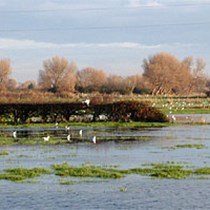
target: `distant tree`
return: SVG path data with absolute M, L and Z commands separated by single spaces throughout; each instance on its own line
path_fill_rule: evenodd
M 109 75 L 107 78 L 107 80 L 101 91 L 104 93 L 115 93 L 126 94 L 130 93 L 132 88 L 132 84 L 131 84 L 130 80 L 125 80 L 127 79 L 123 77 L 118 75 Z
M 0 59 L 0 91 L 5 89 L 7 88 L 7 84 L 10 78 L 10 73 L 11 75 L 12 69 L 11 64 L 9 59 Z
M 143 63 L 143 67 L 144 71 L 143 75 L 144 79 L 148 81 L 152 92 L 152 94 L 156 95 L 158 94 L 162 95 L 163 94 L 179 94 L 187 91 L 187 87 L 189 87 L 191 79 L 191 73 L 189 67 L 190 63 L 190 59 L 187 59 L 183 62 L 179 61 L 176 57 L 168 53 L 166 53 L 162 52 L 150 57 L 147 61 L 146 58 Z
M 77 68 L 75 64 L 73 63 L 69 63 L 67 59 L 62 57 L 55 56 L 50 59 L 43 61 L 43 70 L 40 70 L 39 75 L 39 79 L 38 83 L 40 88 L 44 90 L 47 90 L 53 92 L 72 91 L 70 92 L 74 91 L 76 80 L 76 74 Z
M 133 76 L 129 76 L 125 78 L 124 79 L 124 85 L 125 89 L 129 92 L 127 93 L 133 93 L 133 92 L 136 88 L 140 89 L 143 88 L 144 84 L 143 80 L 141 75 L 131 75 Z
M 205 92 L 206 87 L 207 83 L 207 78 L 205 74 L 204 75 L 204 70 L 206 65 L 205 61 L 201 58 L 197 58 L 195 62 L 195 65 L 192 67 L 191 68 L 192 79 L 191 80 L 191 92 L 202 93 L 200 92 Z
M 29 80 L 27 81 L 26 81 L 19 85 L 19 89 L 26 90 L 32 90 L 36 88 L 36 82 L 33 80 Z
M 14 79 L 8 79 L 7 83 L 6 84 L 6 88 L 10 91 L 14 91 L 16 89 L 17 85 L 17 81 Z
M 82 70 L 77 72 L 77 90 L 83 92 L 88 92 L 99 91 L 101 86 L 103 86 L 105 83 L 107 79 L 106 73 L 103 70 L 90 67 L 88 67 Z

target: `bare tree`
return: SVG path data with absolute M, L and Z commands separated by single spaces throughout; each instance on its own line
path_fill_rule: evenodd
M 83 92 L 99 91 L 100 87 L 102 87 L 105 83 L 107 79 L 106 73 L 103 70 L 90 67 L 88 67 L 82 70 L 77 72 L 77 84 L 78 90 L 80 90 Z
M 197 58 L 195 63 L 195 67 L 193 68 L 192 69 L 192 88 L 193 92 L 199 93 L 204 92 L 206 87 L 207 81 L 207 79 L 205 75 L 204 76 L 204 71 L 206 64 L 204 60 L 200 58 Z
M 14 79 L 8 79 L 6 86 L 6 88 L 10 91 L 14 91 L 16 89 L 17 85 L 17 81 Z
M 142 76 L 138 75 L 131 75 L 133 76 L 129 76 L 125 78 L 124 79 L 124 86 L 128 93 L 133 93 L 134 89 L 137 88 L 143 88 L 144 83 L 143 85 L 143 83 Z
M 20 84 L 18 88 L 22 90 L 32 90 L 36 88 L 36 82 L 33 80 L 28 80 L 26 81 L 21 84 Z
M 121 94 L 130 93 L 131 88 L 132 88 L 130 84 L 130 81 L 126 81 L 126 79 L 121 76 L 117 75 L 110 75 L 107 77 L 107 81 L 105 85 L 104 84 L 104 88 L 103 91 L 107 93 L 112 93 L 116 92 L 121 93 Z
M 38 82 L 40 87 L 45 90 L 49 90 L 53 92 L 72 91 L 74 91 L 74 89 L 76 81 L 76 74 L 77 68 L 75 64 L 73 63 L 69 63 L 67 59 L 62 57 L 55 56 L 53 58 L 43 61 L 43 70 L 40 70 L 39 75 L 39 82 Z
M 0 90 L 4 90 L 6 88 L 9 78 L 10 80 L 10 75 L 12 71 L 11 64 L 9 59 L 0 59 Z
M 176 57 L 168 53 L 161 52 L 151 57 L 147 60 L 145 58 L 143 65 L 144 72 L 143 75 L 144 78 L 149 81 L 150 85 L 152 89 L 152 94 L 156 94 L 154 95 L 161 94 L 178 94 L 184 91 L 185 91 L 185 86 L 186 88 L 189 84 L 191 75 L 189 70 L 190 60 L 186 59 L 183 63 L 179 61 Z

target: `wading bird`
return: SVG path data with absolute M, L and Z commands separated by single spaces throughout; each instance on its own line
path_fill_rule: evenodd
M 14 139 L 17 139 L 17 131 L 14 131 L 12 134 Z
M 95 145 L 96 143 L 96 136 L 93 136 L 92 141 Z
M 71 139 L 70 133 L 68 136 L 67 134 L 67 141 L 70 141 Z
M 55 128 L 58 128 L 58 122 L 55 123 Z
M 49 141 L 50 137 L 49 135 L 45 137 L 43 137 L 43 139 L 45 142 Z
M 65 128 L 67 131 L 71 129 L 69 128 L 71 127 L 67 126 Z
M 83 130 L 80 130 L 79 133 L 80 136 L 82 136 L 83 132 Z
M 173 122 L 177 121 L 176 120 L 176 118 L 173 114 L 172 117 L 171 117 Z

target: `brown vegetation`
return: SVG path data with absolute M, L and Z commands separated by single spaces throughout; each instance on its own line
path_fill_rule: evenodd
M 199 59 L 196 62 L 195 67 L 193 67 L 193 59 L 190 57 L 185 58 L 183 61 L 179 61 L 176 57 L 168 53 L 159 53 L 146 60 L 145 58 L 143 66 L 144 72 L 143 77 L 149 81 L 150 89 L 151 87 L 152 94 L 157 95 L 169 95 L 173 94 L 188 95 L 193 93 L 191 92 L 197 92 L 204 91 L 206 81 L 203 76 L 203 72 L 205 65 L 203 60 Z
M 209 84 L 207 81 L 207 77 L 204 75 L 205 63 L 202 59 L 197 59 L 194 61 L 192 57 L 188 57 L 181 61 L 174 56 L 168 53 L 160 52 L 144 60 L 143 65 L 143 74 L 133 75 L 127 77 L 123 77 L 119 75 L 107 75 L 103 70 L 90 67 L 78 70 L 76 64 L 68 61 L 66 58 L 57 56 L 51 58 L 43 61 L 43 68 L 39 73 L 39 77 L 37 82 L 33 80 L 29 80 L 17 86 L 17 82 L 10 77 L 12 71 L 11 64 L 9 59 L 0 59 L 0 91 L 1 95 L 0 99 L 0 103 L 7 102 L 13 102 L 21 100 L 24 98 L 29 101 L 37 102 L 42 102 L 52 98 L 58 98 L 60 101 L 63 98 L 70 98 L 74 97 L 78 98 L 78 95 L 86 94 L 125 94 L 123 95 L 134 94 L 172 95 L 187 96 L 194 94 L 199 94 L 207 92 Z M 12 93 L 13 97 L 8 97 Z M 95 100 L 99 100 L 95 96 Z

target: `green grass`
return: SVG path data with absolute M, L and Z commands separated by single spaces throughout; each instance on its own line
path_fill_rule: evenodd
M 207 148 L 205 145 L 201 144 L 180 144 L 170 147 L 163 147 L 163 149 L 180 149 L 184 148 L 185 150 L 185 148 L 202 149 Z
M 208 108 L 185 108 L 184 110 L 178 109 L 179 110 L 174 109 L 170 110 L 168 109 L 164 109 L 160 108 L 160 111 L 164 113 L 165 114 L 210 114 L 210 109 Z
M 19 138 L 16 140 L 15 140 L 11 138 L 1 138 L 0 141 L 0 146 L 9 145 L 41 145 L 39 144 L 47 145 L 60 144 L 64 144 L 69 142 L 66 140 L 65 140 L 58 138 L 52 138 L 52 136 L 48 142 L 45 142 L 41 137 L 39 138 Z
M 167 162 L 165 163 L 156 163 L 144 164 L 144 167 L 140 168 L 123 169 L 119 169 L 112 167 L 108 167 L 94 166 L 89 164 L 85 164 L 81 166 L 72 166 L 67 163 L 59 164 L 55 164 L 50 167 L 53 169 L 37 168 L 33 168 L 29 169 L 25 168 L 19 168 L 5 169 L 4 172 L 0 174 L 0 180 L 8 180 L 17 182 L 28 181 L 33 178 L 38 177 L 45 174 L 54 174 L 60 177 L 71 177 L 84 178 L 88 177 L 93 178 L 97 178 L 97 180 L 91 180 L 86 182 L 99 182 L 110 179 L 120 179 L 132 174 L 136 174 L 158 179 L 185 179 L 189 177 L 193 177 L 193 175 L 199 179 L 202 174 L 203 176 L 210 175 L 210 167 L 205 167 L 194 169 L 188 169 L 184 168 L 184 166 L 179 163 L 173 162 Z M 70 185 L 79 183 L 85 181 L 81 180 L 60 180 L 60 185 Z M 127 191 L 127 188 L 122 188 L 119 190 L 123 192 Z M 204 178 L 209 178 L 208 176 Z
M 82 127 L 101 128 L 105 127 L 110 128 L 139 128 L 146 127 L 144 128 L 151 127 L 164 127 L 169 125 L 172 123 L 158 122 L 113 122 L 107 121 L 109 122 L 73 122 L 63 123 L 59 123 L 59 128 L 65 128 L 65 126 L 76 127 Z M 47 128 L 51 128 L 55 127 L 55 124 L 53 123 L 28 123 L 30 124 L 12 125 L 4 125 L 5 128 Z
M 13 181 L 22 181 L 26 179 L 38 177 L 44 174 L 50 174 L 51 172 L 51 170 L 43 168 L 34 168 L 30 169 L 22 168 L 14 168 L 10 169 L 5 169 L 5 173 L 0 174 L 0 180 L 3 179 Z
M 9 155 L 9 152 L 5 151 L 0 151 L 0 156 L 5 156 Z
M 210 167 L 201 167 L 203 168 L 199 168 L 194 171 L 195 174 L 206 175 L 210 175 Z
M 189 148 L 202 149 L 207 148 L 205 145 L 201 144 L 178 144 L 180 145 L 176 145 L 175 148 Z
M 57 176 L 66 176 L 85 177 L 90 177 L 107 178 L 111 178 L 113 179 L 122 178 L 126 176 L 122 173 L 118 172 L 118 171 L 111 168 L 107 168 L 94 166 L 90 165 L 84 165 L 80 167 L 72 166 L 71 166 L 66 163 L 60 165 L 58 164 L 53 165 L 52 167 L 55 171 Z
M 62 185 L 72 185 L 77 184 L 77 182 L 72 180 L 61 180 L 60 183 Z
M 84 177 L 88 177 L 109 178 L 123 178 L 127 175 L 132 174 L 137 174 L 149 176 L 155 178 L 179 179 L 181 179 L 189 177 L 192 173 L 192 171 L 186 169 L 178 163 L 173 163 L 169 162 L 164 164 L 160 163 L 156 164 L 151 164 L 152 167 L 142 168 L 134 168 L 126 170 L 114 169 L 115 168 L 100 167 L 88 165 L 86 165 L 79 167 L 71 166 L 66 163 L 59 165 L 54 165 L 52 166 L 58 176 L 69 176 Z
M 169 179 L 183 179 L 188 177 L 193 173 L 189 170 L 184 169 L 184 167 L 177 163 L 172 162 L 169 162 L 165 163 L 157 163 L 149 164 L 153 167 L 139 168 L 130 169 L 124 172 L 131 174 L 133 173 L 136 174 L 146 175 L 154 178 Z
M 9 138 L 1 138 L 0 141 L 0 146 L 9 145 L 14 145 L 18 143 L 16 142 L 11 138 L 7 139 Z

